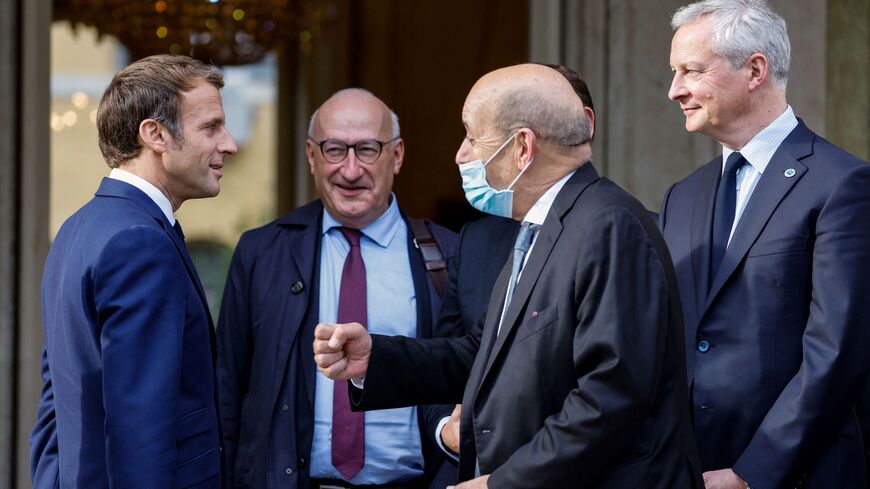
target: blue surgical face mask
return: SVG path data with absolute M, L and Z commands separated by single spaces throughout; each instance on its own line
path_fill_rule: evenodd
M 458 165 L 466 198 L 473 207 L 481 211 L 489 214 L 508 218 L 512 218 L 513 186 L 530 165 L 531 160 L 504 190 L 494 190 L 487 181 L 485 168 L 514 137 L 516 133 L 506 140 L 487 161 L 478 160 Z

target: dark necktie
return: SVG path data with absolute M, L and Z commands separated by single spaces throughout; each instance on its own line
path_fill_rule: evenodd
M 334 382 L 333 395 L 332 439 L 332 465 L 349 481 L 363 468 L 365 457 L 365 441 L 364 413 L 351 411 L 346 381 Z M 366 272 L 360 249 L 361 231 L 341 226 L 340 231 L 350 245 L 350 249 L 344 262 L 339 293 L 338 323 L 358 322 L 367 328 L 367 311 Z
M 524 221 L 521 225 L 514 247 L 511 274 L 508 285 L 502 313 L 502 320 L 507 310 L 510 305 L 515 288 L 527 254 L 539 225 Z M 501 324 L 499 324 L 499 332 L 500 330 Z
M 733 152 L 728 158 L 725 164 L 723 173 L 718 186 L 715 203 L 713 221 L 710 270 L 710 286 L 714 280 L 726 250 L 735 216 L 737 191 L 736 186 L 736 179 L 738 171 L 747 162 L 739 152 Z

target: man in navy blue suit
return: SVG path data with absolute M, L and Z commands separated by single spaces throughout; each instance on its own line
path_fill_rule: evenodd
M 437 421 L 450 412 L 451 406 L 406 408 L 361 416 L 350 413 L 346 387 L 316 373 L 312 348 L 315 324 L 354 313 L 374 331 L 418 337 L 444 336 L 441 326 L 436 325 L 441 302 L 412 229 L 415 224 L 405 216 L 391 187 L 404 162 L 404 145 L 396 115 L 382 101 L 368 91 L 356 88 L 339 91 L 324 102 L 311 118 L 306 149 L 311 172 L 319 198 L 272 222 L 243 234 L 233 256 L 218 325 L 221 414 L 226 463 L 231 487 L 240 489 L 338 487 L 425 488 L 443 460 L 432 439 Z M 448 263 L 453 255 L 457 237 L 451 231 L 430 223 L 426 227 Z M 361 310 L 348 311 L 349 296 Z
M 42 362 L 43 387 L 37 421 L 31 437 L 31 466 L 34 489 L 71 488 L 219 488 L 221 484 L 221 456 L 216 395 L 214 331 L 203 290 L 185 246 L 181 229 L 173 214 L 185 200 L 217 196 L 225 157 L 238 151 L 225 125 L 221 97 L 222 75 L 216 68 L 183 56 L 160 55 L 137 61 L 116 74 L 100 101 L 97 120 L 100 149 L 111 170 L 93 199 L 63 223 L 47 259 L 42 288 L 45 340 Z
M 862 446 L 854 409 L 868 366 L 870 343 L 870 225 L 870 165 L 814 134 L 795 116 L 785 97 L 790 51 L 785 22 L 761 0 L 710 0 L 689 5 L 674 13 L 670 63 L 675 75 L 668 96 L 683 109 L 687 131 L 706 134 L 721 144 L 724 153 L 666 191 L 659 221 L 675 264 L 685 318 L 688 378 L 692 391 L 696 437 L 707 488 L 804 489 L 866 489 Z

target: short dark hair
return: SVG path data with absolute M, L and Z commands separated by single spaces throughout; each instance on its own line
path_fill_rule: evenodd
M 181 93 L 193 88 L 198 80 L 204 80 L 219 89 L 224 86 L 223 76 L 216 67 L 183 55 L 153 55 L 134 62 L 116 74 L 101 98 L 97 113 L 97 123 L 99 146 L 108 167 L 115 168 L 140 154 L 142 147 L 139 138 L 139 126 L 143 120 L 152 119 L 164 125 L 176 141 L 181 142 L 182 134 L 180 119 Z
M 553 69 L 560 73 L 569 83 L 572 87 L 574 91 L 583 103 L 584 107 L 588 107 L 594 111 L 594 104 L 587 84 L 580 74 L 563 65 L 540 63 L 543 65 Z
M 563 65 L 544 63 L 539 63 L 560 73 L 569 83 L 572 87 L 575 93 L 582 102 L 584 107 L 589 107 L 594 113 L 594 105 L 592 97 L 586 82 L 580 74 L 569 68 Z M 589 138 L 589 142 L 594 141 L 594 132 L 593 136 Z

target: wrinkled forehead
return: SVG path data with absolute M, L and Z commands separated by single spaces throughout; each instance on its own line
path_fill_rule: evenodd
M 472 130 L 485 131 L 491 127 L 493 116 L 496 111 L 497 105 L 500 101 L 497 93 L 489 87 L 484 86 L 480 87 L 479 81 L 469 93 L 462 108 L 462 121 L 468 130 Z

